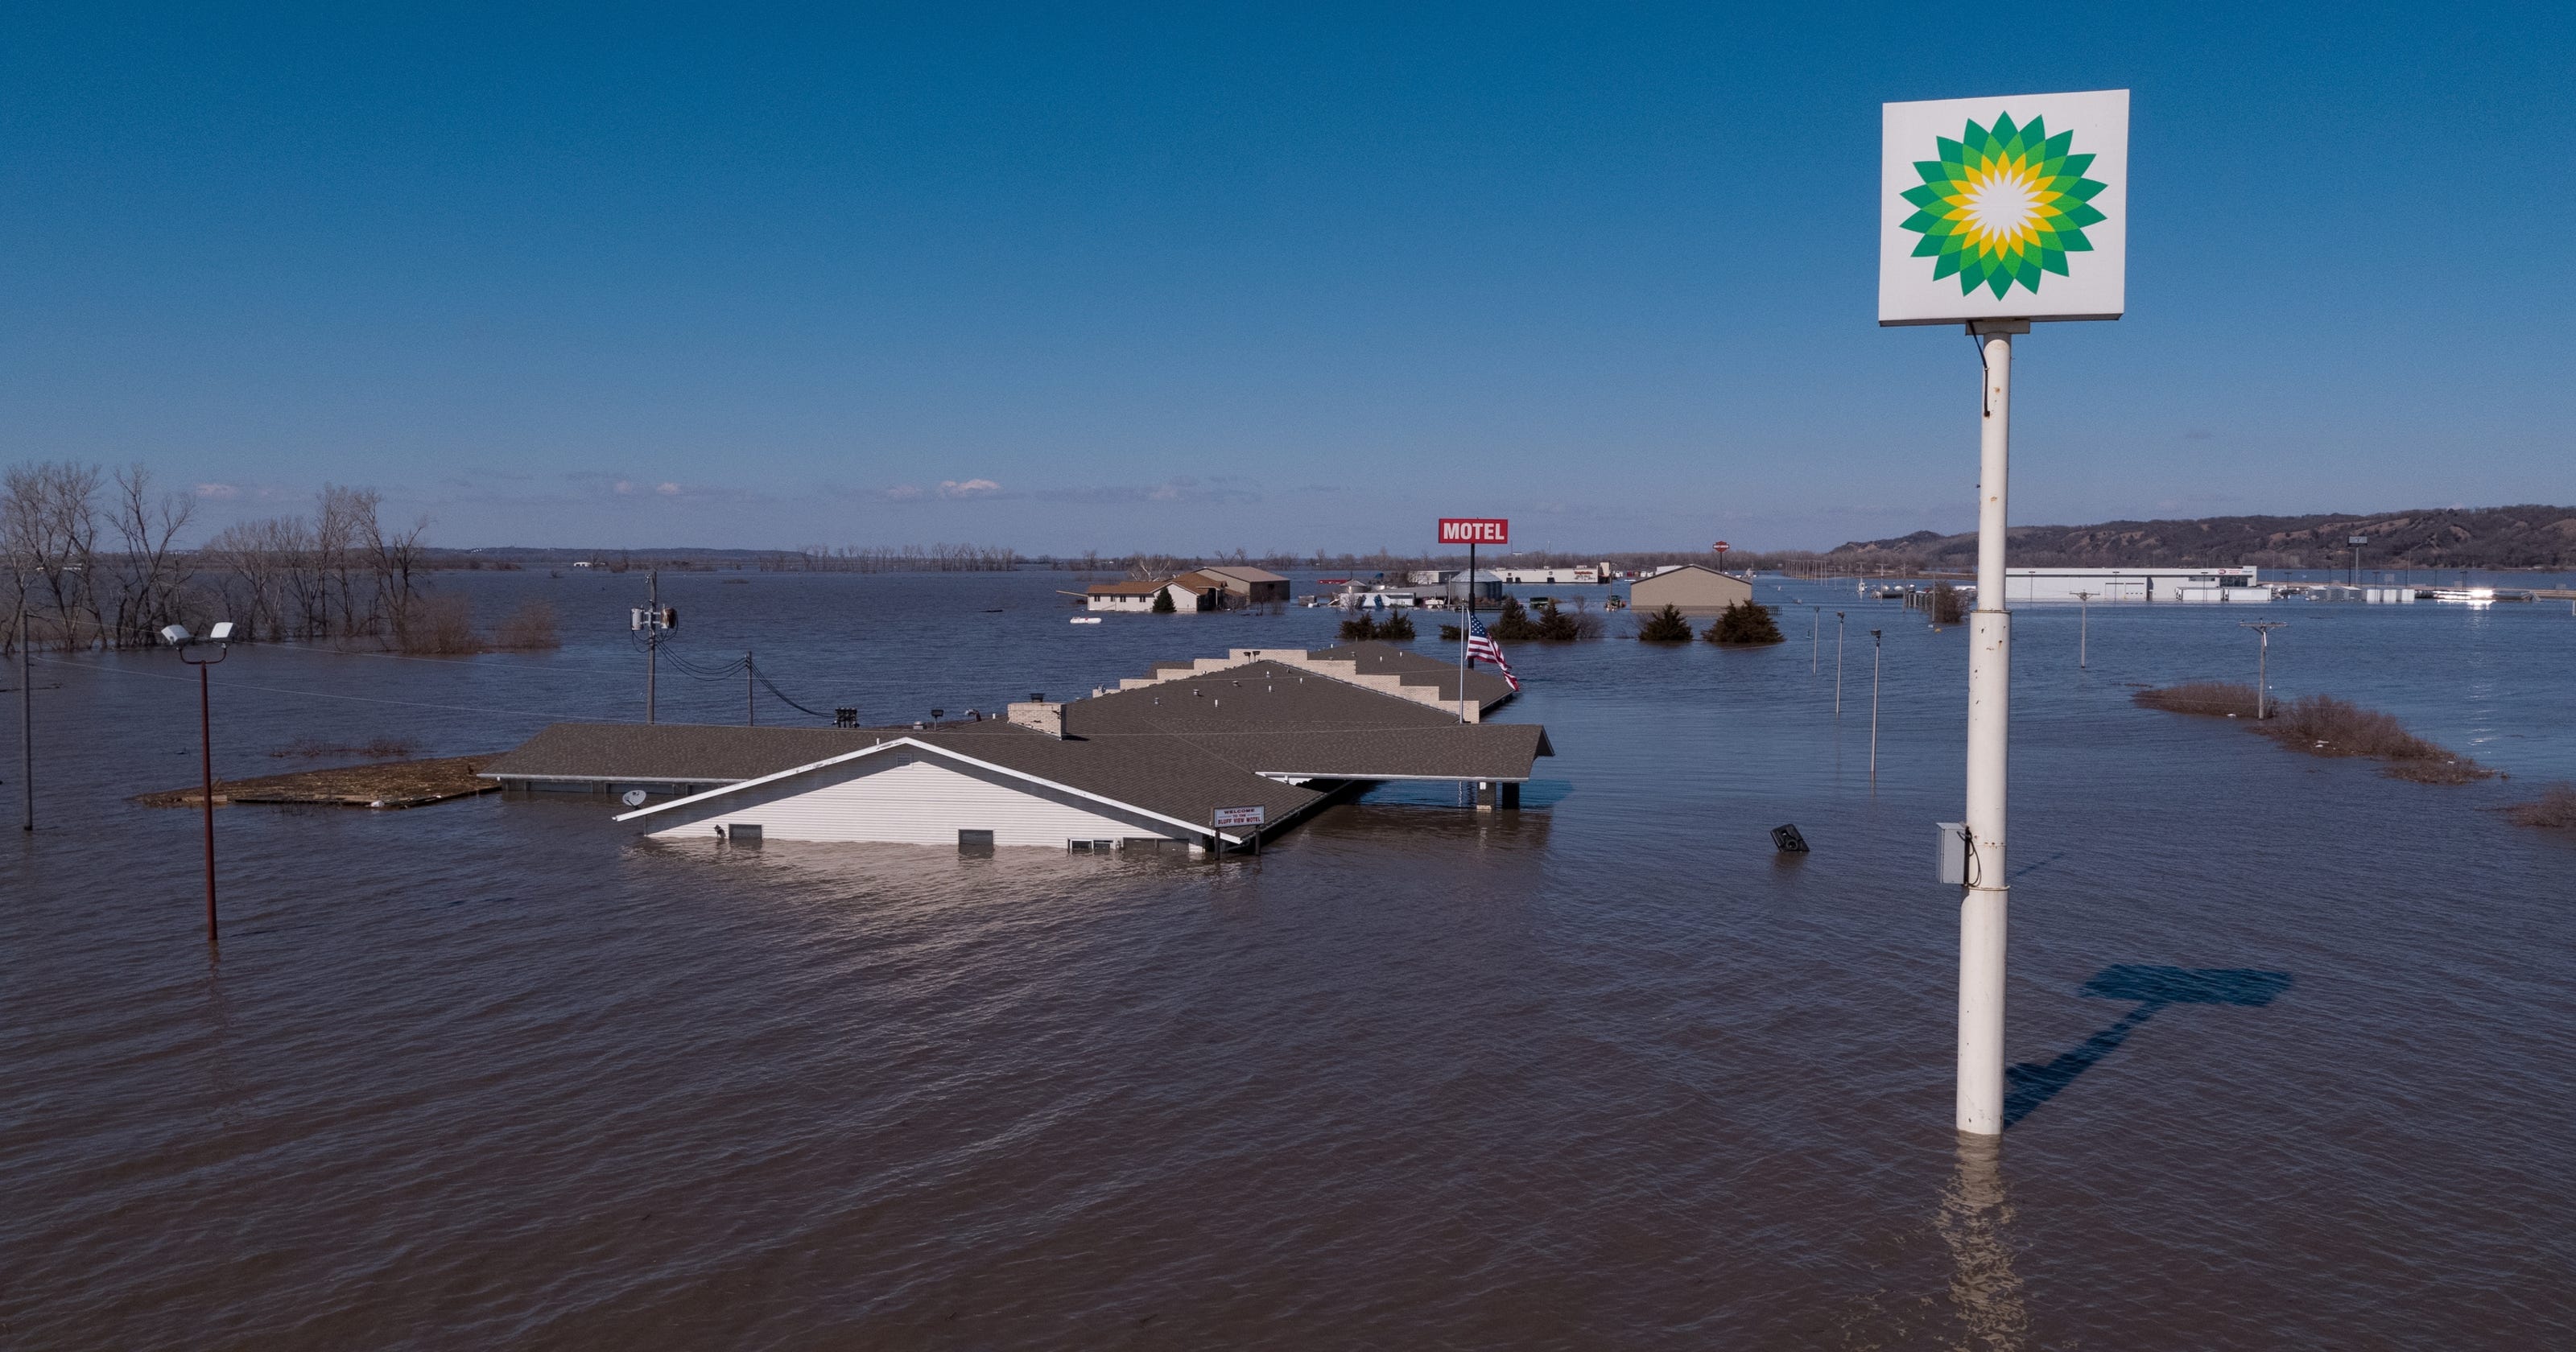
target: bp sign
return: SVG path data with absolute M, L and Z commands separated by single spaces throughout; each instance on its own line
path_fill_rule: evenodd
M 2128 90 L 1885 104 L 1883 118 L 1879 322 L 1883 325 L 1936 324 L 2000 318 L 2043 320 L 2118 319 L 2124 310 Z

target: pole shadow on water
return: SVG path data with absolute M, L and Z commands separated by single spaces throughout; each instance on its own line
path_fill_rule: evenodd
M 2007 1070 L 2004 1127 L 2011 1128 L 2117 1049 L 2136 1028 L 2170 1005 L 2193 1004 L 2263 1007 L 2288 989 L 2294 979 L 2291 974 L 2253 969 L 2199 969 L 2129 964 L 2108 966 L 2085 984 L 2079 993 L 2089 997 L 2138 1002 L 2134 1010 L 2047 1063 L 2022 1063 Z

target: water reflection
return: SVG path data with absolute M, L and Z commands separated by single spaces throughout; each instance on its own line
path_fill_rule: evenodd
M 2013 1218 L 2000 1168 L 2000 1137 L 1962 1133 L 1957 1136 L 1956 1166 L 1952 1183 L 1942 1200 L 1937 1227 L 1952 1259 L 1951 1298 L 1964 1335 L 1958 1345 L 1965 1348 L 2016 1349 L 2028 1346 L 2029 1323 L 2022 1296 L 2022 1282 L 2013 1269 L 2008 1227 Z

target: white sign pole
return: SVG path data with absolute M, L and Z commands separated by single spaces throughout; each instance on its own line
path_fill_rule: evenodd
M 2010 379 L 2013 334 L 2029 332 L 2027 320 L 1981 320 L 1969 324 L 1983 355 L 1979 537 L 1976 606 L 1971 618 L 1970 693 L 1965 799 L 1972 853 L 1968 889 L 1961 908 L 1957 1040 L 1956 1130 L 1995 1136 L 2003 1131 L 2004 1082 L 2003 1033 L 2009 883 L 2006 862 L 2006 780 L 2009 732 L 2010 627 L 2005 588 Z
M 1885 104 L 1883 111 L 1879 319 L 1881 326 L 1965 323 L 1983 359 L 1977 604 L 1972 616 L 1965 818 L 1967 834 L 1958 995 L 1956 1128 L 1977 1137 L 1998 1137 L 2004 1128 L 2003 1024 L 2008 896 L 2006 829 L 2010 638 L 2005 575 L 2011 340 L 2039 320 L 2111 320 L 2125 313 L 2127 90 Z

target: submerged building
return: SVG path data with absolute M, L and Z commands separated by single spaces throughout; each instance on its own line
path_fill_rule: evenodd
M 1079 700 L 1015 702 L 1004 717 L 903 728 L 847 729 L 570 723 L 551 726 L 482 770 L 512 794 L 617 794 L 635 808 L 619 816 L 655 838 L 883 842 L 979 848 L 1029 846 L 1079 850 L 1234 849 L 1277 834 L 1328 803 L 1383 781 L 1472 782 L 1480 809 L 1514 809 L 1536 758 L 1554 753 L 1540 725 L 1483 723 L 1483 711 L 1511 697 L 1501 678 L 1470 671 L 1465 694 L 1473 722 L 1459 720 L 1457 675 L 1425 671 L 1437 664 L 1386 644 L 1308 651 L 1239 650 L 1227 658 L 1158 667 L 1155 674 Z
M 2006 604 L 2094 601 L 2119 602 L 2252 603 L 2274 600 L 2274 589 L 2261 583 L 2254 567 L 2169 566 L 2124 568 L 2007 568 L 2005 578 Z
M 1671 604 L 1684 616 L 1715 616 L 1731 605 L 1752 600 L 1753 589 L 1750 581 L 1698 564 L 1685 564 L 1665 568 L 1636 579 L 1630 585 L 1630 608 L 1641 612 L 1654 611 Z

